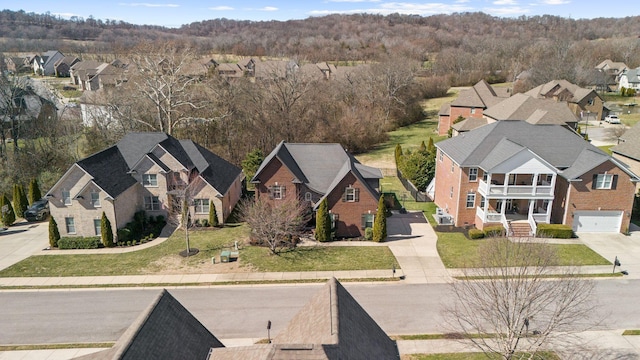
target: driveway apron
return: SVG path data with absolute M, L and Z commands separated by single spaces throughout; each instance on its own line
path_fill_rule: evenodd
M 446 283 L 451 281 L 451 277 L 441 261 L 436 248 L 437 238 L 436 233 L 420 211 L 403 214 L 395 212 L 387 220 L 387 243 L 402 268 L 397 273 L 405 276 L 405 281 L 409 283 Z

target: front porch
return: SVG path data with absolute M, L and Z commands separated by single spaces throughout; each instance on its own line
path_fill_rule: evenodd
M 537 223 L 550 223 L 551 213 L 551 206 L 552 200 L 528 199 L 516 199 L 512 198 L 504 199 L 489 199 L 488 201 L 483 198 L 480 205 L 476 209 L 476 224 L 481 224 L 479 227 L 483 228 L 487 226 L 502 225 L 507 231 L 507 236 L 533 236 L 537 232 Z M 528 229 L 528 234 L 526 233 L 525 229 Z M 526 223 L 526 227 L 521 225 Z

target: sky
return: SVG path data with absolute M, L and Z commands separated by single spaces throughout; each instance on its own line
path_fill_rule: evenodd
M 369 0 L 266 0 L 222 0 L 218 1 L 198 0 L 110 0 L 63 0 L 59 1 L 43 0 L 32 0 L 23 2 L 13 1 L 10 6 L 4 5 L 4 9 L 41 13 L 49 12 L 64 18 L 75 16 L 85 18 L 120 20 L 130 23 L 176 27 L 198 21 L 220 18 L 261 21 L 272 20 L 284 21 L 338 13 L 344 14 L 365 13 L 385 15 L 395 13 L 427 16 L 437 14 L 449 14 L 457 12 L 483 12 L 494 16 L 505 17 L 531 16 L 549 14 L 575 19 L 605 17 L 622 17 L 640 14 L 630 12 L 629 2 L 620 0 L 599 1 L 591 0 L 451 0 L 429 1 L 410 0 L 404 1 Z

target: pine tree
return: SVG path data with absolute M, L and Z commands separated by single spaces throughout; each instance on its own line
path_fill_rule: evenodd
M 328 205 L 325 197 L 320 203 L 316 215 L 316 226 L 315 237 L 317 241 L 322 242 L 326 242 L 331 240 L 331 220 L 330 215 L 328 211 Z
M 31 205 L 32 204 L 36 201 L 41 200 L 42 196 L 37 179 L 33 178 L 29 184 L 28 195 L 29 204 Z
M 51 248 L 53 248 L 57 247 L 60 236 L 58 228 L 55 219 L 51 216 L 49 219 L 49 243 Z
M 244 172 L 248 179 L 251 179 L 255 174 L 264 159 L 264 155 L 260 149 L 253 149 L 251 152 L 247 153 L 246 157 L 241 163 Z
M 111 224 L 105 213 L 105 212 L 102 213 L 101 222 L 101 234 L 103 245 L 106 247 L 112 247 L 114 238 Z
M 373 242 L 381 242 L 385 240 L 387 236 L 386 210 L 383 196 L 381 196 L 379 200 L 378 207 L 374 221 L 373 232 Z
M 420 150 L 421 152 L 425 152 L 427 151 L 427 147 L 424 141 L 422 141 L 420 146 Z
M 3 192 L 0 204 L 0 210 L 2 213 L 2 217 L 1 215 L 3 226 L 10 226 L 14 224 L 16 219 L 15 213 L 12 205 L 7 196 Z
M 28 206 L 27 201 L 23 188 L 21 184 L 14 184 L 13 195 L 13 207 L 15 212 L 15 216 L 19 218 L 23 218 L 26 210 Z
M 395 156 L 396 166 L 398 167 L 401 161 L 403 154 L 402 148 L 400 144 L 397 144 L 395 150 Z
M 436 152 L 436 148 L 434 144 L 433 138 L 431 137 L 430 136 L 429 141 L 427 147 L 427 149 L 428 153 L 433 154 L 437 153 Z
M 217 227 L 219 224 L 216 208 L 212 200 L 210 200 L 209 217 L 208 221 L 210 225 L 210 226 Z

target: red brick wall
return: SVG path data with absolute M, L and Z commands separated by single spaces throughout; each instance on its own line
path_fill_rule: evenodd
M 475 113 L 471 114 L 471 107 L 460 107 L 450 106 L 450 115 L 446 116 L 439 116 L 438 135 L 447 135 L 448 131 L 451 127 L 456 119 L 460 116 L 467 118 L 472 117 L 483 118 L 483 108 L 475 108 Z
M 285 186 L 285 198 L 297 195 L 297 186 L 291 181 L 294 177 L 292 173 L 275 157 L 263 170 L 259 175 L 260 184 L 256 184 L 256 196 L 266 196 L 267 199 L 269 195 L 269 187 L 277 184 Z M 271 201 L 279 201 L 275 199 Z
M 460 170 L 457 165 L 454 164 L 454 172 L 451 171 L 451 166 L 453 162 L 446 154 L 443 154 L 441 162 L 440 157 L 441 151 L 439 148 L 436 158 L 436 169 L 435 176 L 436 180 L 435 185 L 434 201 L 437 206 L 445 210 L 454 217 L 457 226 L 458 216 L 458 200 L 460 177 Z M 451 187 L 453 187 L 453 197 L 450 196 Z
M 567 225 L 572 226 L 573 218 L 571 214 L 576 211 L 585 210 L 600 210 L 604 211 L 609 210 L 622 210 L 626 212 L 623 216 L 620 232 L 622 232 L 629 226 L 630 218 L 626 213 L 631 213 L 635 188 L 635 184 L 630 181 L 630 176 L 616 166 L 611 161 L 607 161 L 581 177 L 582 181 L 578 182 L 572 182 L 570 191 L 568 208 Z M 601 174 L 605 173 L 617 175 L 617 182 L 615 190 L 597 189 L 592 189 L 593 174 Z
M 328 206 L 332 213 L 338 214 L 338 221 L 336 224 L 336 236 L 341 237 L 358 237 L 364 235 L 364 229 L 361 228 L 362 219 L 362 215 L 368 213 L 375 214 L 377 209 L 378 199 L 371 195 L 364 185 L 360 182 L 350 173 L 339 183 L 331 194 L 327 198 Z M 359 201 L 355 202 L 342 202 L 343 190 L 350 185 L 355 189 L 359 189 Z
M 458 215 L 456 219 L 456 226 L 461 226 L 475 224 L 476 220 L 476 208 L 480 203 L 480 196 L 477 191 L 480 179 L 482 179 L 482 173 L 480 169 L 478 171 L 478 176 L 476 181 L 469 181 L 468 172 L 469 174 L 469 168 L 462 168 L 461 170 L 459 198 L 458 205 Z M 466 208 L 466 197 L 469 192 L 476 194 L 474 206 L 471 208 Z

